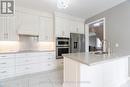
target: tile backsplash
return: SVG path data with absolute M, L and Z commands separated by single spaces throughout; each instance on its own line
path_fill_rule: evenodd
M 38 40 L 34 39 L 37 37 L 25 35 L 19 35 L 19 39 L 20 45 L 19 43 L 20 51 L 33 50 L 37 50 L 38 48 L 38 44 L 37 46 Z
M 38 50 L 42 51 L 43 50 L 55 50 L 55 42 L 39 42 L 38 45 Z
M 32 50 L 30 51 L 40 50 L 38 51 L 50 50 L 54 50 L 55 49 L 54 46 L 55 48 L 54 42 L 40 42 L 38 41 L 38 37 L 37 36 L 33 36 L 22 35 L 18 37 L 20 38 L 19 39 L 20 45 L 19 43 L 20 51 Z
M 51 50 L 55 50 L 55 42 L 38 42 L 34 44 L 33 45 L 28 43 L 27 46 L 25 43 L 16 41 L 0 41 L 0 53 L 13 52 L 15 52 L 27 50 L 42 51 Z
M 15 52 L 19 51 L 19 42 L 15 41 L 0 41 L 0 53 L 9 52 Z

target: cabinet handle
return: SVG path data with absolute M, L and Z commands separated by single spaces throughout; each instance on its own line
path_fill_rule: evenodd
M 6 73 L 8 71 L 3 71 L 0 73 Z
M 25 62 L 29 62 L 29 60 L 25 60 Z
M 5 63 L 0 63 L 1 64 L 7 64 Z
M 52 58 L 47 58 L 50 60 Z
M 91 81 L 86 81 L 87 84 L 91 84 Z
M 8 33 L 5 33 L 4 35 L 4 39 L 8 39 Z
M 1 57 L 8 57 L 6 56 L 0 56 Z
M 28 67 L 24 68 L 27 70 L 30 68 Z
M 51 64 L 48 64 L 48 66 L 51 66 Z

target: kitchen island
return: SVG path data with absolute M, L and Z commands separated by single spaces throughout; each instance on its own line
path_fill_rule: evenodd
M 76 53 L 64 54 L 64 81 L 63 86 L 66 87 L 119 87 L 126 82 L 127 82 L 128 78 L 128 60 L 129 56 L 128 53 L 124 53 L 120 52 L 121 53 L 114 53 L 110 55 L 102 54 L 84 53 Z

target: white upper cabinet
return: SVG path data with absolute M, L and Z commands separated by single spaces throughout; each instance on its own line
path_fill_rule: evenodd
M 76 21 L 72 21 L 72 20 L 68 23 L 70 23 L 70 33 L 77 33 L 84 34 L 85 33 L 84 30 L 84 22 Z
M 69 24 L 69 20 L 58 17 L 56 17 L 55 20 L 55 28 L 56 32 L 55 32 L 57 37 L 70 37 L 70 33 L 69 35 L 70 29 Z
M 71 16 L 70 16 L 63 14 L 59 13 L 61 14 L 57 13 L 59 14 L 55 14 L 55 29 L 56 37 L 70 37 L 70 33 L 77 33 L 84 34 L 84 20 L 82 19 Z
M 0 18 L 0 41 L 17 41 L 18 39 L 16 30 L 15 25 L 15 16 L 11 16 L 5 17 L 7 16 L 3 17 L 5 16 L 1 17 Z
M 53 41 L 54 34 L 53 25 L 53 18 L 49 17 L 51 18 L 47 17 L 40 17 L 40 23 L 39 36 L 39 41 L 45 41 L 49 42 Z
M 16 25 L 18 33 L 21 34 L 34 35 L 38 35 L 39 33 L 39 17 L 36 15 L 31 14 L 29 13 L 21 12 L 17 11 L 16 14 L 17 19 L 16 17 L 17 25 L 17 27 Z

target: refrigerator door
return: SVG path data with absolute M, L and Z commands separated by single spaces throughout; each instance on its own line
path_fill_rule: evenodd
M 70 36 L 70 52 L 73 53 L 81 52 L 85 52 L 85 36 L 86 35 L 82 34 L 71 33 Z
M 80 47 L 80 52 L 85 52 L 85 35 L 84 34 L 80 34 L 80 45 L 79 49 Z
M 71 33 L 70 36 L 70 49 L 71 47 L 70 52 L 73 53 L 79 52 L 79 34 L 75 34 Z

